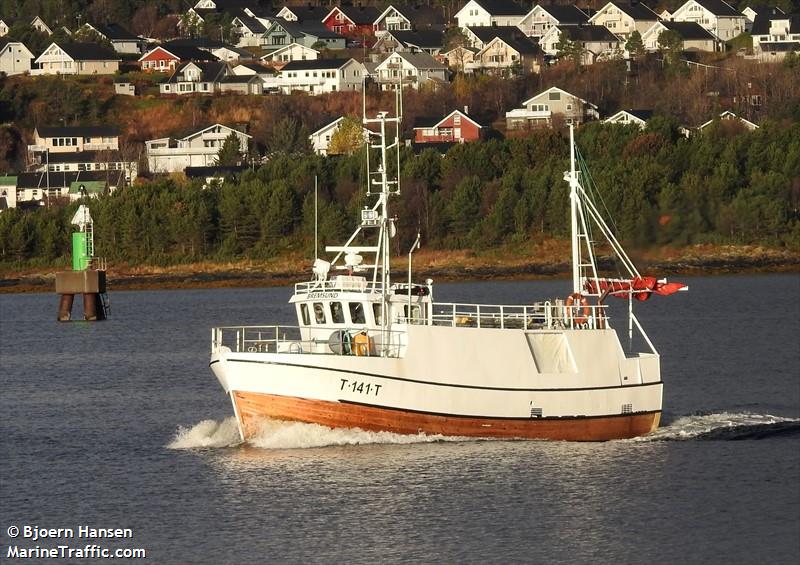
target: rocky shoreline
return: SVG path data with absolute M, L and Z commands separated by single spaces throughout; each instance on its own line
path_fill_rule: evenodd
M 283 286 L 307 279 L 308 269 L 280 270 L 254 267 L 232 268 L 219 270 L 197 270 L 177 269 L 171 272 L 148 272 L 140 270 L 133 272 L 112 269 L 108 270 L 108 287 L 115 290 L 152 290 L 210 288 L 233 288 Z M 788 253 L 770 253 L 765 255 L 707 256 L 688 256 L 672 259 L 639 262 L 641 271 L 660 276 L 741 274 L 764 272 L 800 272 L 800 254 Z M 569 276 L 570 265 L 567 261 L 556 263 L 532 263 L 509 265 L 485 264 L 420 266 L 415 269 L 415 278 L 432 278 L 438 282 L 473 280 L 503 280 L 565 278 Z M 57 269 L 50 272 L 13 273 L 0 279 L 0 293 L 53 292 L 55 273 Z M 396 277 L 402 278 L 406 272 L 396 268 Z M 609 266 L 609 262 L 600 260 L 600 267 Z

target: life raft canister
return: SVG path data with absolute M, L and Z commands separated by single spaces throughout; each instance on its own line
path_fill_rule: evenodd
M 573 319 L 575 325 L 582 325 L 586 323 L 591 313 L 591 307 L 590 307 L 587 299 L 580 293 L 577 292 L 570 295 L 566 300 L 566 315 L 567 319 Z

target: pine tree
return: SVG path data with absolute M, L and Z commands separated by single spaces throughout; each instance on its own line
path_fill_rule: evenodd
M 224 142 L 218 153 L 216 164 L 220 166 L 234 166 L 240 164 L 241 160 L 241 146 L 238 135 L 234 132 L 231 132 Z

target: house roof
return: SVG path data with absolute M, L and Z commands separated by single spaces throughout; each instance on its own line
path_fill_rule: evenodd
M 624 13 L 636 20 L 649 21 L 654 21 L 659 19 L 659 16 L 645 4 L 641 2 L 612 2 L 608 3 L 611 4 Z
M 408 46 L 410 45 L 422 48 L 442 48 L 445 36 L 441 32 L 433 30 L 412 31 L 404 30 L 394 30 L 386 32 L 402 44 Z
M 483 43 L 487 43 L 496 37 L 500 37 L 504 39 L 509 39 L 517 37 L 524 37 L 524 33 L 516 26 L 483 26 L 469 27 L 466 28 Z
M 7 37 L 2 37 L 0 40 L 0 52 L 4 51 L 7 46 L 11 44 L 21 45 L 29 54 L 32 58 L 34 56 L 32 52 L 21 42 Z
M 454 110 L 442 118 L 436 117 L 419 117 L 415 119 L 413 129 L 428 129 L 436 127 L 447 120 L 455 114 L 459 114 L 464 119 L 469 121 L 479 128 L 484 127 L 473 119 L 470 116 L 459 110 Z
M 726 110 L 719 114 L 719 116 L 711 119 L 701 125 L 696 129 L 701 130 L 705 128 L 711 124 L 716 120 L 726 121 L 727 120 L 736 120 L 741 122 L 747 126 L 751 129 L 757 129 L 760 127 L 758 125 L 737 115 L 730 110 Z
M 61 137 L 115 137 L 120 135 L 120 131 L 115 126 L 39 126 L 34 129 L 42 138 Z
M 319 56 L 319 51 L 310 47 L 297 43 L 290 43 L 292 44 L 282 46 L 279 48 L 264 55 L 260 59 L 262 60 L 270 58 L 281 52 L 286 51 L 293 49 L 299 48 L 304 51 L 310 51 L 315 53 Z
M 745 17 L 729 4 L 723 0 L 693 0 L 698 4 L 713 14 L 719 16 L 724 16 Z
M 525 37 L 516 37 L 508 38 L 498 37 L 497 40 L 505 42 L 510 47 L 522 55 L 533 55 L 541 52 L 542 51 L 538 43 Z
M 68 43 L 57 44 L 68 56 L 74 60 L 93 61 L 117 61 L 121 59 L 115 53 L 97 44 L 89 43 L 70 42 Z
M 605 122 L 609 122 L 616 119 L 619 116 L 623 114 L 627 114 L 644 122 L 648 121 L 652 117 L 653 113 L 653 110 L 631 109 L 624 109 L 620 110 L 605 120 Z
M 249 15 L 245 13 L 239 13 L 236 17 L 242 24 L 245 27 L 254 33 L 260 34 L 265 32 L 266 28 L 262 22 L 256 18 Z
M 114 170 L 104 171 L 51 172 L 38 172 L 20 173 L 16 175 L 17 179 L 16 185 L 18 189 L 42 189 L 48 186 L 52 188 L 68 188 L 72 183 L 77 181 L 94 182 L 106 182 L 108 179 L 110 186 L 117 186 L 122 181 L 123 171 L 119 170 Z
M 142 61 L 155 50 L 160 49 L 170 54 L 181 61 L 216 61 L 218 58 L 208 51 L 194 47 L 182 46 L 169 46 L 161 45 L 163 46 L 158 46 L 144 54 L 138 61 Z
M 97 24 L 88 24 L 100 34 L 105 37 L 110 41 L 132 41 L 139 40 L 139 38 L 126 29 L 119 25 L 114 23 L 105 25 Z
M 338 59 L 299 60 L 291 61 L 286 64 L 281 70 L 282 71 L 310 70 L 331 69 L 339 69 L 354 59 Z
M 231 130 L 244 136 L 248 138 L 252 138 L 252 136 L 245 133 L 230 126 L 225 125 L 220 123 L 214 123 L 212 124 L 197 130 L 195 130 L 179 139 L 183 140 L 187 140 L 197 136 L 212 128 L 219 127 L 225 128 Z
M 230 45 L 226 45 L 218 48 L 213 48 L 212 51 L 227 50 L 231 52 L 236 53 L 239 57 L 248 58 L 253 58 L 253 53 L 245 49 Z
M 554 86 L 540 92 L 530 97 L 523 102 L 523 105 L 527 105 L 535 99 L 545 94 L 556 91 L 573 98 L 580 100 L 584 104 L 596 109 L 596 105 L 590 103 L 583 99 L 568 92 L 564 90 Z
M 288 10 L 297 17 L 298 21 L 308 21 L 306 20 L 321 21 L 330 11 L 329 7 L 304 5 L 302 6 L 285 6 L 279 11 Z
M 783 10 L 777 6 L 757 5 L 753 5 L 748 7 L 757 15 L 771 16 L 774 15 L 780 15 L 784 14 Z
M 244 67 L 258 74 L 274 74 L 274 69 L 270 67 L 265 66 L 259 63 L 251 62 L 241 62 L 236 65 L 236 67 Z
M 331 30 L 320 22 L 312 21 L 305 21 L 299 23 L 298 27 L 300 32 L 307 35 L 312 35 L 321 38 L 345 38 L 342 35 Z
M 422 52 L 418 53 L 401 52 L 397 52 L 391 55 L 398 56 L 404 59 L 414 67 L 418 69 L 441 69 L 446 70 L 447 66 L 441 63 L 431 56 L 430 54 Z M 381 65 L 390 59 L 388 57 Z
M 581 25 L 577 26 L 567 25 L 556 26 L 560 33 L 565 34 L 571 41 L 588 42 L 620 42 L 619 38 L 612 33 L 605 26 L 593 25 Z
M 588 22 L 589 16 L 583 11 L 578 8 L 574 5 L 549 5 L 541 4 L 537 6 L 557 20 L 561 24 L 575 24 Z
M 335 127 L 337 127 L 339 123 L 345 119 L 345 116 L 341 116 L 332 121 L 328 122 L 324 125 L 315 131 L 310 134 L 309 137 L 315 136 Z
M 683 40 L 707 40 L 711 39 L 716 40 L 716 37 L 697 23 L 695 22 L 685 22 L 661 21 L 660 24 L 668 30 L 674 31 L 680 35 Z
M 764 15 L 758 14 L 754 20 L 751 31 L 751 35 L 768 35 L 770 32 L 771 22 L 778 20 L 789 20 L 789 33 L 791 34 L 800 33 L 800 14 L 791 14 L 787 15 L 783 14 L 773 15 Z
M 352 22 L 357 25 L 372 25 L 380 15 L 380 11 L 373 7 L 338 6 L 330 10 L 322 19 L 322 21 L 326 20 L 337 8 Z
M 475 0 L 476 3 L 492 15 L 517 15 L 524 16 L 528 11 L 528 9 L 524 8 L 511 0 Z
M 179 82 L 179 78 L 188 65 L 193 65 L 199 68 L 201 73 L 200 80 L 202 82 L 212 82 L 218 79 L 224 72 L 227 66 L 225 62 L 188 62 L 177 68 L 165 83 L 173 84 Z
M 229 45 L 221 41 L 205 38 L 183 38 L 169 41 L 161 44 L 163 48 L 170 49 L 173 47 L 191 47 L 209 50 L 215 48 L 223 47 Z

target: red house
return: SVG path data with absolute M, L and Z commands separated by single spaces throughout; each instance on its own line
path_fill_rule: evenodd
M 476 141 L 480 139 L 484 128 L 465 113 L 458 110 L 455 110 L 442 119 L 434 118 L 417 118 L 414 125 L 415 137 L 415 143 L 460 143 Z
M 380 15 L 380 13 L 376 8 L 370 7 L 360 7 L 345 6 L 341 7 L 335 7 L 323 18 L 322 22 L 330 31 L 358 39 L 364 37 L 372 37 L 374 33 L 374 29 L 373 25 Z
M 167 46 L 169 47 L 158 46 L 144 54 L 139 60 L 142 70 L 146 72 L 174 72 L 177 67 L 184 63 L 192 61 L 198 62 L 218 60 L 211 53 L 195 47 L 177 46 Z

